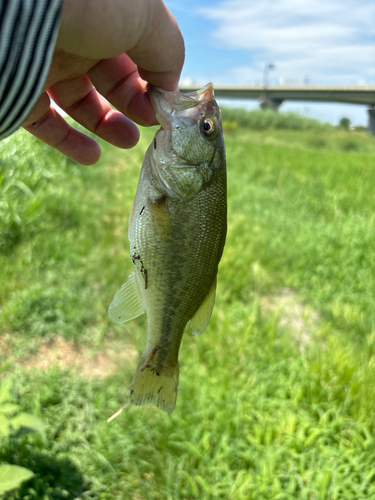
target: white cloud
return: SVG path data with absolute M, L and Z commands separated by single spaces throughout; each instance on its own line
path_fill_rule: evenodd
M 262 0 L 257 2 L 249 0 L 227 0 L 212 7 L 199 9 L 200 14 L 216 23 L 217 27 L 212 34 L 213 40 L 217 45 L 233 49 L 244 49 L 251 52 L 253 62 L 251 70 L 247 67 L 247 77 L 252 73 L 259 76 L 266 61 L 273 61 L 277 66 L 272 75 L 293 78 L 309 77 L 312 83 L 357 83 L 362 80 L 372 84 L 375 80 L 375 2 L 371 0 Z M 233 68 L 232 73 L 238 76 L 246 69 L 245 64 L 243 68 Z

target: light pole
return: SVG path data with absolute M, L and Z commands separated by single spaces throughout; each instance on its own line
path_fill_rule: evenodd
M 274 69 L 275 65 L 272 63 L 265 63 L 264 71 L 263 76 L 263 94 L 261 98 L 260 99 L 260 106 L 263 108 L 268 108 L 269 102 L 268 104 L 267 95 L 268 75 L 269 70 Z
M 268 71 L 275 68 L 275 65 L 272 63 L 265 63 L 265 65 L 263 77 L 263 86 L 265 91 L 267 89 L 268 79 Z

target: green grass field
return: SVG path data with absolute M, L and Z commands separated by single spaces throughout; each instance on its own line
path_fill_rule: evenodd
M 11 380 L 13 402 L 45 422 L 45 431 L 0 438 L 0 462 L 24 466 L 36 475 L 6 499 L 125 499 L 140 500 L 241 499 L 375 500 L 375 138 L 363 133 L 350 132 L 292 117 L 287 127 L 280 117 L 255 130 L 248 115 L 236 115 L 224 110 L 228 179 L 228 238 L 219 272 L 216 306 L 209 327 L 198 340 L 186 329 L 180 352 L 180 382 L 176 408 L 171 417 L 153 406 L 128 408 L 109 424 L 106 419 L 128 401 L 128 392 L 139 354 L 146 343 L 145 316 L 120 326 L 110 322 L 106 308 L 132 269 L 128 248 L 127 222 L 144 153 L 155 131 L 143 129 L 138 147 L 124 152 L 103 144 L 102 160 L 93 167 L 80 167 L 22 132 L 0 143 L 0 365 L 2 380 Z

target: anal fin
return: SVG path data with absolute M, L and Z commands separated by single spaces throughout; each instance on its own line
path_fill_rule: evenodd
M 215 301 L 216 288 L 217 284 L 217 279 L 216 277 L 213 283 L 209 292 L 198 309 L 194 315 L 190 320 L 190 324 L 192 331 L 193 335 L 200 336 L 204 332 L 210 320 L 212 313 Z
M 129 277 L 129 279 L 125 282 L 121 288 L 116 294 L 108 310 L 109 317 L 118 323 L 122 323 L 135 318 L 145 312 L 143 306 L 141 297 L 135 279 L 134 271 Z

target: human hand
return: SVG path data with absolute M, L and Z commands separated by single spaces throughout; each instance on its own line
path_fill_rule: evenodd
M 78 163 L 89 165 L 95 163 L 100 158 L 100 147 L 96 141 L 70 126 L 50 104 L 50 98 L 73 119 L 98 136 L 120 148 L 131 148 L 139 141 L 139 130 L 133 122 L 147 126 L 157 123 L 147 92 L 147 83 L 169 90 L 176 90 L 184 59 L 184 48 L 183 39 L 175 20 L 161 0 L 90 0 L 83 2 L 79 0 L 64 0 L 60 31 L 52 63 L 42 95 L 23 126 L 27 131 Z M 118 109 L 112 109 L 108 102 Z

